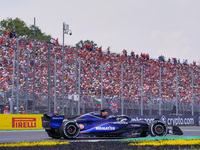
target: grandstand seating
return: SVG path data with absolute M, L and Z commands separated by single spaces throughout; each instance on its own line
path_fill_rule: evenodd
M 124 65 L 123 70 L 124 68 L 124 84 L 123 91 L 125 107 L 130 107 L 132 99 L 134 99 L 134 105 L 139 105 L 141 97 L 141 80 L 143 74 L 143 98 L 144 107 L 148 107 L 148 105 L 153 103 L 158 100 L 159 94 L 160 67 L 162 68 L 161 77 L 161 96 L 162 102 L 175 101 L 178 93 L 178 98 L 179 102 L 191 102 L 192 98 L 192 76 L 191 71 L 194 72 L 193 96 L 195 100 L 195 105 L 199 107 L 200 103 L 200 86 L 199 88 L 200 80 L 200 74 L 199 72 L 200 66 L 193 64 L 185 64 L 178 62 L 174 63 L 173 59 L 165 62 L 163 59 L 154 59 L 143 57 L 127 55 L 112 53 L 108 54 L 105 52 L 87 50 L 83 48 L 78 48 L 78 57 L 82 60 L 81 67 L 81 89 L 82 99 L 86 100 L 88 106 L 92 105 L 92 99 L 101 97 L 101 62 L 103 61 L 104 66 L 103 81 L 103 89 L 104 97 L 106 100 L 106 105 L 109 105 L 111 100 L 116 99 L 120 99 L 121 95 L 121 67 L 122 61 Z M 49 49 L 48 43 L 38 40 L 36 40 L 36 48 L 35 46 L 36 54 L 36 87 L 35 92 L 38 96 L 37 105 L 45 105 L 45 101 L 48 90 L 48 47 Z M 10 91 L 12 88 L 12 75 L 14 51 L 17 49 L 17 39 L 13 38 L 11 39 L 3 36 L 0 44 L 0 95 L 6 91 Z M 19 49 L 20 53 L 19 58 L 20 59 L 19 64 L 19 84 L 20 90 L 26 90 L 26 73 L 27 65 L 29 68 L 28 91 L 33 93 L 33 48 L 34 50 L 33 40 L 29 39 L 25 39 L 21 37 L 19 40 Z M 67 46 L 65 46 L 65 61 L 64 68 L 65 96 L 75 93 L 75 48 Z M 57 63 L 56 81 L 57 97 L 61 97 L 62 93 L 62 45 L 56 44 L 51 44 L 51 91 L 50 91 L 53 101 L 54 87 L 54 70 L 55 54 L 57 57 L 56 61 Z M 178 70 L 178 92 L 176 89 L 176 70 Z M 27 64 L 27 51 L 30 53 L 28 54 L 30 63 Z M 17 76 L 17 68 L 15 68 L 15 80 Z M 16 81 L 15 83 L 15 89 L 16 87 Z

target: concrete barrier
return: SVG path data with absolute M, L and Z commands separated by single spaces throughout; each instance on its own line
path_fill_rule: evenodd
M 40 114 L 33 115 L 31 114 L 0 114 L 0 130 L 28 130 L 43 129 L 42 124 L 42 122 L 41 117 L 44 115 Z

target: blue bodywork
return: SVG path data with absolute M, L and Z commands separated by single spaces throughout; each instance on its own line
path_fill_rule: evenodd
M 80 133 L 91 133 L 108 132 L 112 132 L 121 128 L 128 124 L 128 122 L 120 122 L 113 118 L 104 119 L 88 114 L 86 114 L 82 116 L 77 118 L 78 119 L 75 119 L 78 124 L 79 124 L 80 128 Z M 115 122 L 119 122 L 118 124 Z
M 52 116 L 51 119 L 50 127 L 55 128 L 61 127 L 60 126 L 62 123 L 64 119 L 64 116 Z
M 131 119 L 126 116 L 120 115 L 122 116 L 109 116 L 109 117 L 105 119 L 103 117 L 102 119 L 100 115 L 94 115 L 94 113 L 90 113 L 79 116 L 73 119 L 67 119 L 66 120 L 67 116 L 57 115 L 50 113 L 49 114 L 45 114 L 42 118 L 42 125 L 45 130 L 50 137 L 55 138 L 62 138 L 60 137 L 69 138 L 75 138 L 80 135 L 85 136 L 106 137 L 110 136 L 115 137 L 145 137 L 149 135 L 154 136 L 165 136 L 171 132 L 172 134 L 177 135 L 183 135 L 183 133 L 180 128 L 176 126 L 172 126 L 172 129 L 168 128 L 166 124 L 160 120 L 156 119 L 149 124 L 145 121 L 131 121 Z
M 80 134 L 98 134 L 96 135 L 105 134 L 112 134 L 121 135 L 127 132 L 137 132 L 138 128 L 141 132 L 141 129 L 145 131 L 143 132 L 147 132 L 148 130 L 148 126 L 147 122 L 143 121 L 130 121 L 129 117 L 123 116 L 118 117 L 114 116 L 110 116 L 106 119 L 101 118 L 92 114 L 88 113 L 89 114 L 85 114 L 74 119 L 72 120 L 75 121 L 79 126 L 80 130 Z M 53 128 L 58 128 L 62 123 L 64 119 L 64 116 L 52 116 L 51 119 L 50 127 Z

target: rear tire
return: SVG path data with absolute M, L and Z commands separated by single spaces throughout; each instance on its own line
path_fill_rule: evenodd
M 53 130 L 46 130 L 47 133 L 49 137 L 56 139 L 60 139 L 61 138 L 60 134 L 56 132 Z
M 152 137 L 159 136 L 166 136 L 166 135 L 168 131 L 167 125 L 162 121 L 160 120 L 154 120 L 154 121 L 150 123 L 149 127 L 148 131 L 149 129 L 149 133 Z
M 79 125 L 75 122 L 69 121 L 65 121 L 67 122 L 63 122 L 60 128 L 61 135 L 66 139 L 71 138 L 75 138 L 79 135 L 80 131 Z
M 143 131 L 141 134 L 141 137 L 147 137 L 148 136 L 148 132 Z

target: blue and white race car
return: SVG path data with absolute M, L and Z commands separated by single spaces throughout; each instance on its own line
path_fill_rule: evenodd
M 50 114 L 45 114 L 42 118 L 42 125 L 45 130 L 50 137 L 55 138 L 60 138 L 62 137 L 66 139 L 73 139 L 79 136 L 82 137 L 88 136 L 89 137 L 141 137 L 145 137 L 149 135 L 154 137 L 155 136 L 166 136 L 167 134 L 182 135 L 183 135 L 183 133 L 180 128 L 176 126 L 172 126 L 172 129 L 168 128 L 166 124 L 162 121 L 156 119 L 152 122 L 150 124 L 143 120 L 139 121 L 133 121 L 128 117 L 123 115 L 119 116 L 109 116 L 109 117 L 105 119 L 100 116 L 101 115 L 97 115 L 94 113 L 88 113 L 81 116 L 77 117 L 74 119 L 68 119 L 61 115 L 57 115 L 49 113 Z

